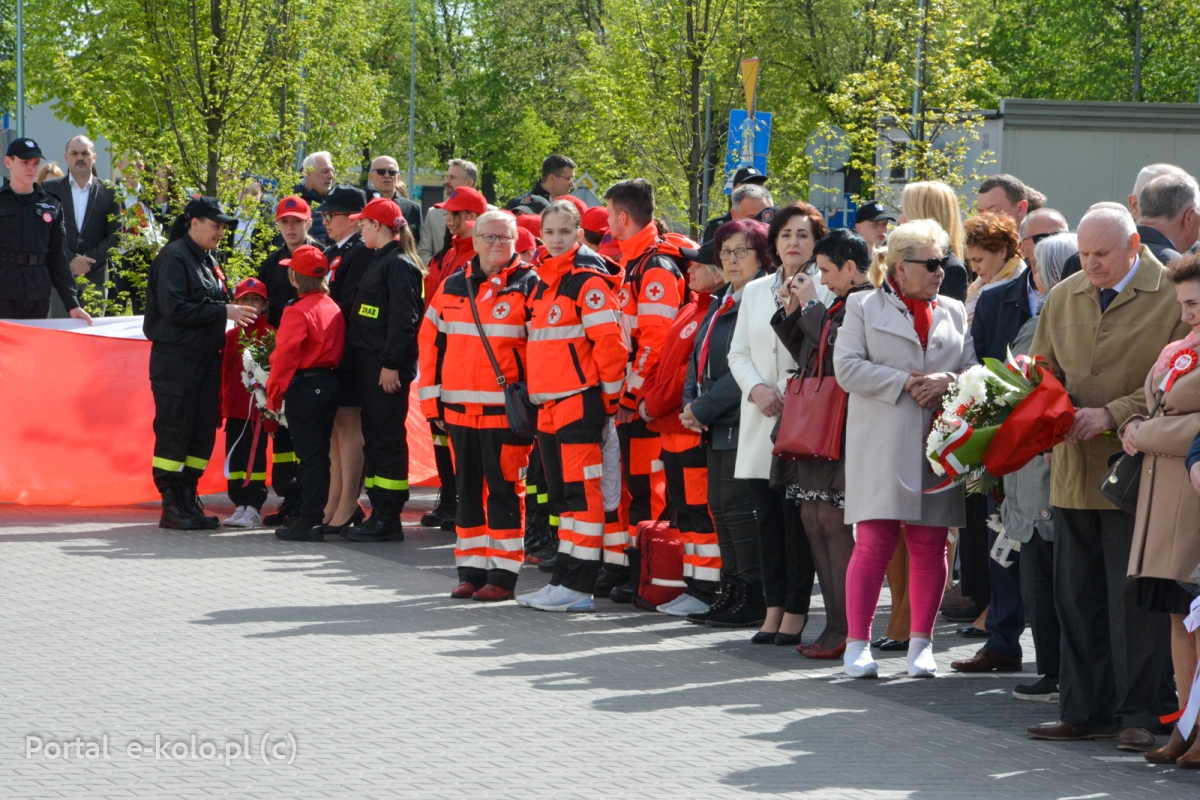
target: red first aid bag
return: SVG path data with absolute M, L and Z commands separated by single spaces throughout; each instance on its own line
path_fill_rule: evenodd
M 641 608 L 652 610 L 677 598 L 687 586 L 683 579 L 683 559 L 684 551 L 681 531 L 671 527 L 668 521 L 644 521 L 638 524 L 638 547 L 640 559 L 640 573 L 638 590 L 633 602 Z

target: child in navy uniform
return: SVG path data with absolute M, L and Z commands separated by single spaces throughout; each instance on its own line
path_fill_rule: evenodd
M 299 516 L 295 524 L 275 530 L 278 538 L 291 541 L 324 541 L 324 508 L 329 495 L 330 475 L 329 452 L 334 420 L 339 405 L 340 383 L 334 373 L 342 357 L 345 335 L 345 324 L 339 307 L 328 295 L 328 264 L 322 250 L 310 245 L 302 245 L 280 264 L 289 267 L 289 280 L 300 296 L 284 309 L 271 359 L 270 376 L 267 385 L 268 407 L 274 411 L 283 408 L 299 462 L 299 479 L 302 497 Z
M 233 514 L 224 521 L 225 526 L 239 528 L 254 528 L 262 525 L 261 510 L 267 498 L 266 480 L 268 432 L 261 430 L 255 447 L 254 426 L 251 422 L 251 398 L 242 381 L 243 374 L 241 335 L 261 338 L 274 329 L 269 324 L 267 316 L 268 297 L 266 284 L 256 278 L 247 278 L 237 284 L 234 291 L 234 304 L 252 307 L 259 316 L 244 328 L 234 327 L 227 332 L 222 364 L 221 412 L 225 420 L 225 449 L 228 472 L 227 494 L 236 508 Z M 250 457 L 254 446 L 252 464 Z

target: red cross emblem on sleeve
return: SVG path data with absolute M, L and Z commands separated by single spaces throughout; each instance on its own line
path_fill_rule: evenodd
M 657 282 L 651 282 L 646 289 L 646 294 L 647 298 L 654 302 L 656 302 L 662 299 L 665 293 L 665 291 L 661 283 Z
M 603 293 L 597 289 L 588 291 L 585 297 L 585 302 L 588 307 L 593 310 L 599 310 L 604 306 L 605 300 Z

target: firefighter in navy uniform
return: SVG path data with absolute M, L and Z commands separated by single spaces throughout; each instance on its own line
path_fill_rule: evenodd
M 197 500 L 197 485 L 211 455 L 219 420 L 222 357 L 227 319 L 243 327 L 258 316 L 253 308 L 230 303 L 224 277 L 213 254 L 236 219 L 225 212 L 215 198 L 199 197 L 191 199 L 172 227 L 168 244 L 159 252 L 149 270 L 143 331 L 151 344 L 149 371 L 155 405 L 153 479 L 163 498 L 160 527 L 186 530 L 219 528 L 219 519 L 204 514 Z
M 66 250 L 63 214 L 61 203 L 35 182 L 43 155 L 37 143 L 27 138 L 18 138 L 9 145 L 4 162 L 11 176 L 0 191 L 0 319 L 43 319 L 48 317 L 51 289 L 56 291 L 71 317 L 91 321 L 90 316 L 80 308 Z
M 350 218 L 362 220 L 361 239 L 374 256 L 356 289 L 347 323 L 346 346 L 353 351 L 352 360 L 360 396 L 366 470 L 366 489 L 373 508 L 370 518 L 340 532 L 351 541 L 374 542 L 403 538 L 400 515 L 409 496 L 406 419 L 408 415 L 409 388 L 417 373 L 417 336 L 424 306 L 422 295 L 423 274 L 414 241 L 398 206 L 393 201 L 377 197 Z

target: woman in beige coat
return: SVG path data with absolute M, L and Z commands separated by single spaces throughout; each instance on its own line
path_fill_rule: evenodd
M 1195 369 L 1200 341 L 1200 255 L 1190 255 L 1171 264 L 1169 276 L 1175 286 L 1183 321 L 1192 326 L 1192 334 L 1165 347 L 1145 382 L 1148 407 L 1153 408 L 1157 398 L 1162 397 L 1157 413 L 1150 419 L 1137 415 L 1126 421 L 1121 432 L 1122 445 L 1128 454 L 1144 454 L 1128 574 L 1138 580 L 1138 604 L 1145 610 L 1171 614 L 1171 647 L 1180 709 L 1187 706 L 1192 681 L 1194 653 L 1200 652 L 1200 632 L 1189 634 L 1183 624 L 1193 597 L 1178 582 L 1196 583 L 1193 573 L 1200 564 L 1200 498 L 1189 479 L 1183 458 L 1200 430 L 1200 369 Z M 1200 745 L 1195 744 L 1195 729 L 1186 738 L 1176 726 L 1167 745 L 1145 755 L 1153 763 L 1176 763 L 1183 768 L 1200 768 Z M 1191 372 L 1173 374 L 1173 365 L 1182 365 L 1190 358 Z

